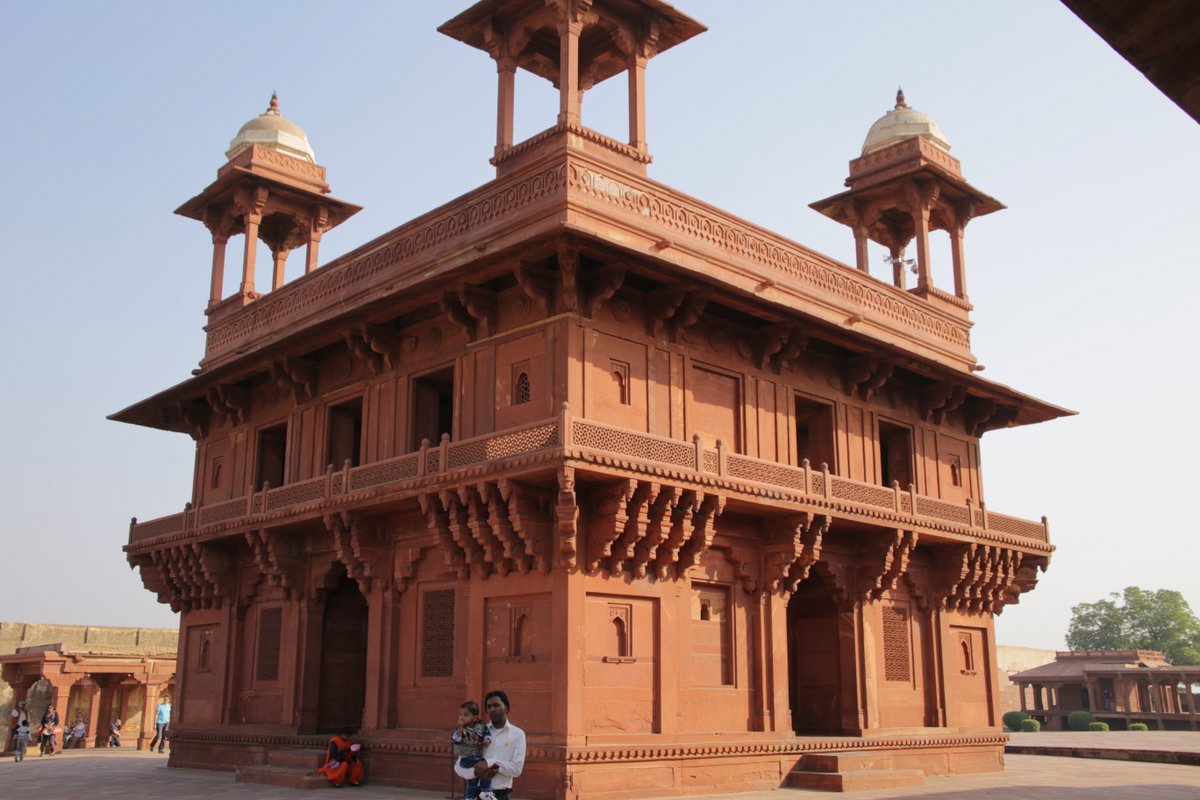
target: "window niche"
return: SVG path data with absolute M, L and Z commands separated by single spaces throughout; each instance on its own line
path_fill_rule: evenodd
M 608 607 L 609 615 L 608 642 L 605 649 L 606 654 L 602 660 L 606 663 L 636 663 L 636 658 L 633 653 L 632 642 L 632 606 L 628 604 L 610 603 Z
M 452 435 L 455 399 L 454 368 L 451 366 L 416 377 L 412 380 L 412 429 L 411 450 L 419 449 L 423 440 L 427 440 L 430 445 L 438 445 L 443 434 Z
M 512 620 L 510 654 L 505 661 L 512 662 L 533 662 L 534 656 L 532 610 L 531 606 L 521 606 L 512 608 Z
M 421 639 L 420 674 L 422 678 L 452 678 L 454 673 L 455 590 L 451 588 L 425 590 L 421 596 Z
M 268 484 L 273 488 L 284 484 L 286 476 L 288 425 L 284 423 L 261 429 L 257 438 L 257 464 L 253 489 L 257 490 Z
M 361 464 L 363 425 L 363 399 L 359 397 L 352 400 L 332 406 L 328 409 L 327 430 L 327 456 L 326 463 L 337 469 L 342 468 L 347 460 L 353 468 Z
M 523 405 L 530 403 L 532 394 L 530 376 L 530 361 L 524 361 L 512 366 L 512 405 Z
M 733 686 L 732 619 L 729 587 L 725 585 L 694 583 L 692 587 L 691 614 L 691 642 L 692 650 L 690 662 L 693 670 L 693 684 L 701 686 Z
M 206 673 L 212 671 L 213 656 L 212 652 L 214 644 L 215 626 L 201 627 L 197 632 L 195 644 L 196 651 L 195 672 L 200 673 Z
M 836 472 L 834 425 L 834 409 L 832 404 L 797 395 L 794 402 L 796 453 L 796 464 L 801 465 L 806 458 L 812 469 L 820 469 L 822 464 L 826 464 L 832 472 Z
M 910 618 L 908 609 L 900 606 L 884 606 L 882 610 L 884 667 L 884 679 L 889 682 L 909 682 L 913 680 L 911 645 Z
M 612 381 L 612 398 L 617 404 L 626 406 L 631 405 L 630 380 L 630 363 L 611 358 L 609 371 Z
M 262 682 L 278 681 L 282 634 L 283 609 L 279 607 L 261 608 L 258 615 L 258 636 L 255 661 L 255 681 Z
M 911 427 L 880 421 L 878 425 L 878 432 L 881 484 L 890 487 L 894 481 L 903 489 L 914 483 L 913 450 L 913 439 Z

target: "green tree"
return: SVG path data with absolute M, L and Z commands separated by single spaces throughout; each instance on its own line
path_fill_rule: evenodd
M 1070 650 L 1105 650 L 1138 649 L 1162 651 L 1171 663 L 1179 665 L 1200 664 L 1200 623 L 1181 594 L 1170 590 L 1147 591 L 1137 587 L 1127 587 L 1122 594 L 1113 593 L 1106 599 L 1074 606 L 1066 640 Z

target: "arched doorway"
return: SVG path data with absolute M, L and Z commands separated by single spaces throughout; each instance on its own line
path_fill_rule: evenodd
M 356 583 L 343 576 L 328 594 L 323 619 L 318 708 L 318 732 L 325 733 L 336 732 L 344 727 L 357 728 L 361 725 L 365 696 L 365 685 L 368 606 Z
M 825 734 L 841 732 L 841 666 L 837 609 L 830 590 L 815 573 L 801 584 L 790 600 L 787 609 L 789 702 L 792 713 L 793 728 L 796 734 Z

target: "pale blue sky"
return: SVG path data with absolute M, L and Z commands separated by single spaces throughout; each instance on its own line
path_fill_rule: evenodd
M 679 0 L 678 6 L 711 30 L 652 61 L 647 76 L 652 177 L 846 262 L 854 257 L 850 232 L 806 208 L 809 202 L 838 192 L 869 125 L 890 107 L 901 83 L 910 105 L 931 115 L 946 133 L 969 181 L 1010 208 L 972 223 L 965 239 L 976 351 L 989 377 L 1082 413 L 1076 418 L 986 435 L 983 448 L 987 500 L 992 509 L 1029 518 L 1049 515 L 1057 554 L 1038 588 L 1004 613 L 997 626 L 1003 644 L 1061 648 L 1071 605 L 1129 586 L 1179 589 L 1200 612 L 1195 569 L 1197 425 L 1180 413 L 1197 394 L 1195 300 L 1200 128 L 1055 0 L 896 3 Z M 174 616 L 142 588 L 121 554 L 130 515 L 146 519 L 178 511 L 189 496 L 194 446 L 188 437 L 107 422 L 104 416 L 186 378 L 201 354 L 210 251 L 204 227 L 170 212 L 213 180 L 231 138 L 278 90 L 284 113 L 306 129 L 336 195 L 366 208 L 322 242 L 323 262 L 488 180 L 494 133 L 494 67 L 487 57 L 435 32 L 465 2 L 328 4 L 126 2 L 6 3 L 0 41 L 7 123 L 0 131 L 6 174 L 0 201 L 4 295 L 0 440 L 4 442 L 2 544 L 8 575 L 0 619 L 123 625 L 174 625 Z M 551 124 L 557 104 L 549 85 L 527 76 L 518 81 L 518 139 Z M 585 96 L 584 124 L 624 135 L 624 80 L 614 79 Z

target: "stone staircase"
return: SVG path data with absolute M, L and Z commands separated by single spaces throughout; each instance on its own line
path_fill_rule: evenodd
M 835 751 L 822 753 L 805 754 L 796 768 L 789 773 L 785 781 L 785 786 L 814 790 L 844 792 L 871 789 L 885 789 L 923 784 L 924 774 L 920 769 L 894 768 L 891 753 L 876 751 Z
M 290 748 L 271 750 L 268 754 L 268 764 L 240 766 L 235 771 L 235 781 L 298 789 L 319 789 L 331 786 L 324 774 L 317 772 L 316 768 L 325 755 L 325 750 L 317 748 Z

